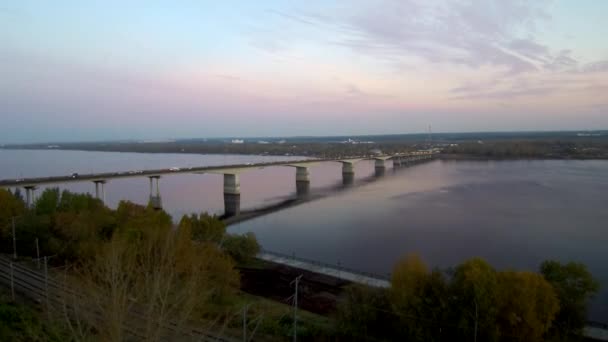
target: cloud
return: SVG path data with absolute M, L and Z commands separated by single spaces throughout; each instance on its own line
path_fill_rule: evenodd
M 570 54 L 570 50 L 551 51 L 549 47 L 540 43 L 534 38 L 538 27 L 550 19 L 547 10 L 550 1 L 498 0 L 425 1 L 419 0 L 385 0 L 373 2 L 352 1 L 346 6 L 326 10 L 323 14 L 302 10 L 287 14 L 282 12 L 277 14 L 299 23 L 322 27 L 332 34 L 333 44 L 348 47 L 359 53 L 394 62 L 413 57 L 432 63 L 445 63 L 477 68 L 488 66 L 501 68 L 511 75 L 544 70 L 559 70 L 575 67 L 578 62 Z
M 580 71 L 582 72 L 589 73 L 593 73 L 608 72 L 608 60 L 601 60 L 603 61 L 598 61 L 590 63 L 587 64 L 581 67 Z
M 559 89 L 558 87 L 544 86 L 533 86 L 535 87 L 514 88 L 498 90 L 496 89 L 473 91 L 466 92 L 462 95 L 453 97 L 451 98 L 457 100 L 468 99 L 495 99 L 506 100 L 524 97 L 532 97 L 536 96 L 547 95 Z
M 348 84 L 346 87 L 346 93 L 351 96 L 358 96 L 365 95 L 365 93 L 357 86 L 353 84 Z

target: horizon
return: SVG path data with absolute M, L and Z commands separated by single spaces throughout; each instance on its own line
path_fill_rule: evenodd
M 30 1 L 9 1 L 0 7 L 0 118 L 0 143 L 5 145 L 50 142 L 66 142 L 218 138 L 369 136 L 376 135 L 425 134 L 429 125 L 441 133 L 600 131 L 608 128 L 608 103 L 604 96 L 608 87 L 608 26 L 602 25 L 608 2 L 548 0 L 530 4 L 523 1 L 444 1 L 397 0 L 345 2 L 326 0 L 295 4 L 286 1 L 173 3 L 121 2 L 82 3 L 68 0 L 49 3 Z
M 99 140 L 94 140 L 38 141 L 22 143 L 0 143 L 0 146 L 23 146 L 47 144 L 82 144 L 105 143 L 145 143 L 168 142 L 174 142 L 192 140 L 207 140 L 216 141 L 230 139 L 296 139 L 311 138 L 315 139 L 324 138 L 350 138 L 373 137 L 400 136 L 414 136 L 418 135 L 426 137 L 430 134 L 433 135 L 447 135 L 451 134 L 460 135 L 491 134 L 506 135 L 511 134 L 513 135 L 536 134 L 592 133 L 608 133 L 608 129 L 597 129 L 595 130 L 530 130 L 508 131 L 458 131 L 426 132 L 400 133 L 357 134 L 347 135 L 301 135 L 253 136 L 232 136 L 198 137 L 185 137 L 177 138 L 171 137 L 151 139 L 142 138 L 140 139 L 123 138 Z M 248 143 L 252 141 L 244 141 Z

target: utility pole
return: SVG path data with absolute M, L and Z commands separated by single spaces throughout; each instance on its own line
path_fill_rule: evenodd
M 10 274 L 11 290 L 12 300 L 14 303 L 15 299 L 14 280 L 14 267 L 12 261 L 10 264 Z
M 247 313 L 249 305 L 248 303 L 244 308 L 243 311 L 243 342 L 247 342 Z
M 297 340 L 297 314 L 298 296 L 298 292 L 299 282 L 303 275 L 299 275 L 299 276 L 295 278 L 295 280 L 290 283 L 290 285 L 295 283 L 294 305 L 294 316 L 293 321 L 294 319 L 293 326 L 293 341 L 296 342 Z
M 477 301 L 476 299 L 474 300 L 475 306 L 475 318 L 474 335 L 474 342 L 477 342 L 477 338 L 478 320 L 478 308 Z
M 13 257 L 15 259 L 17 259 L 16 241 L 15 224 L 15 218 L 13 215 L 12 220 L 12 228 L 13 246 L 13 252 L 14 250 Z
M 37 257 L 37 268 L 40 269 L 40 258 L 39 245 L 39 241 L 37 237 L 35 240 L 35 241 Z
M 50 307 L 49 302 L 48 283 L 48 260 L 46 255 L 44 258 L 44 268 L 45 292 L 46 308 L 47 314 L 50 321 Z

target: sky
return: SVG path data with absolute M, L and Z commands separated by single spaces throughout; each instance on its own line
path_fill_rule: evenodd
M 388 134 L 425 132 L 431 125 L 433 132 L 547 130 L 608 130 L 608 1 L 596 0 L 449 0 L 239 1 L 167 0 L 127 1 L 3 0 L 0 5 L 0 143 L 126 139 L 153 139 L 215 137 Z

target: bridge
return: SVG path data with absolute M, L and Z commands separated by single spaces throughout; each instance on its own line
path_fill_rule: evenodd
M 0 187 L 25 189 L 27 207 L 33 206 L 37 186 L 89 181 L 95 184 L 95 197 L 105 203 L 105 184 L 113 179 L 143 177 L 149 178 L 150 184 L 149 204 L 156 209 L 162 209 L 162 202 L 159 183 L 162 176 L 181 174 L 216 174 L 223 175 L 224 183 L 224 217 L 238 216 L 240 212 L 240 184 L 239 175 L 244 172 L 274 166 L 296 167 L 296 190 L 298 198 L 305 196 L 309 193 L 310 185 L 310 167 L 323 162 L 337 162 L 342 164 L 342 175 L 343 185 L 348 186 L 353 184 L 355 172 L 354 164 L 363 160 L 375 160 L 375 175 L 380 176 L 384 174 L 387 160 L 392 160 L 395 168 L 405 166 L 434 158 L 434 153 L 426 151 L 418 151 L 409 153 L 329 159 L 309 159 L 301 160 L 214 166 L 206 166 L 182 168 L 176 168 L 83 174 L 74 174 L 62 176 L 0 180 Z

